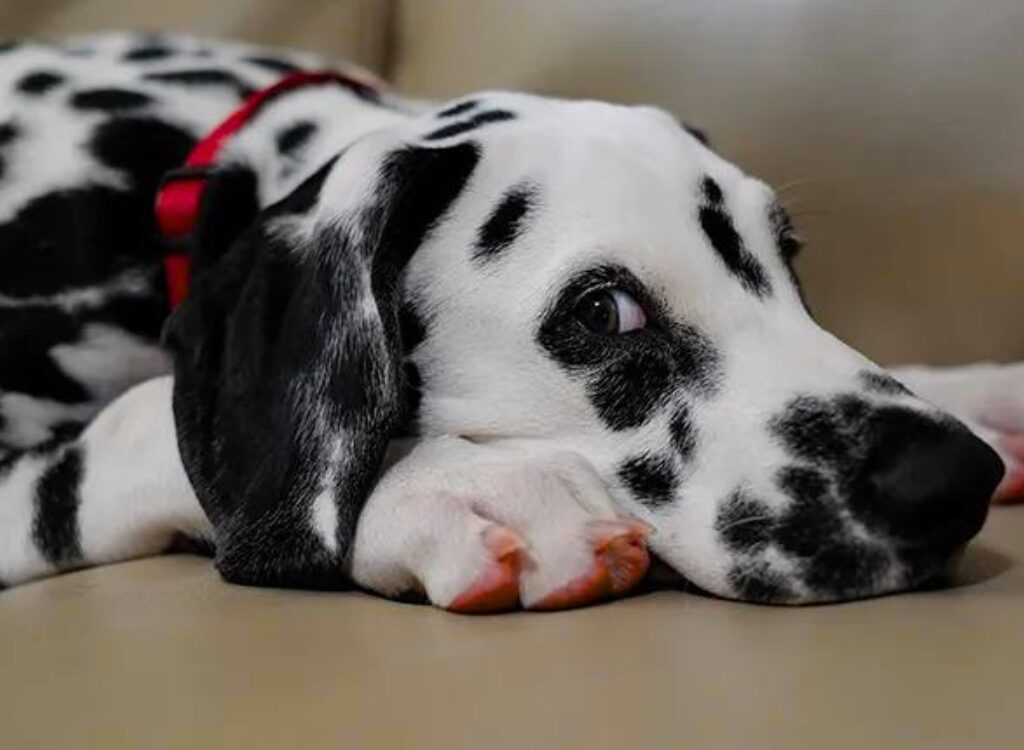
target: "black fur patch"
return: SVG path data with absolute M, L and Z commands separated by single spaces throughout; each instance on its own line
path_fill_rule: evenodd
M 737 595 L 745 601 L 768 603 L 783 602 L 792 598 L 793 594 L 786 581 L 781 575 L 770 570 L 767 564 L 745 562 L 734 567 L 730 572 L 728 578 Z
M 911 395 L 911 392 L 901 383 L 894 378 L 882 372 L 864 370 L 858 374 L 858 378 L 865 389 L 871 392 L 883 395 L 898 396 L 904 396 Z
M 466 120 L 442 127 L 425 136 L 425 140 L 438 140 L 464 134 L 475 130 L 488 124 L 511 120 L 516 118 L 514 113 L 503 110 L 490 110 L 474 115 Z
M 715 528 L 727 547 L 735 553 L 751 554 L 763 551 L 772 540 L 775 518 L 769 506 L 761 501 L 750 497 L 745 493 L 738 491 L 724 504 L 716 519 Z
M 0 392 L 10 392 L 72 404 L 90 401 L 90 396 L 78 382 L 65 374 L 50 354 L 55 346 L 72 343 L 78 340 L 81 328 L 79 322 L 67 313 L 53 308 L 0 308 L 0 351 L 17 353 L 17 357 L 5 357 L 0 364 Z
M 254 93 L 254 89 L 235 74 L 225 70 L 213 68 L 197 68 L 193 69 L 171 71 L 155 72 L 144 74 L 143 79 L 185 86 L 216 86 L 233 89 L 239 99 L 246 99 Z
M 619 469 L 617 474 L 620 480 L 640 502 L 649 507 L 656 508 L 664 507 L 672 502 L 677 484 L 677 479 L 671 458 L 644 454 L 627 459 Z
M 437 113 L 437 118 L 448 118 L 457 116 L 466 113 L 480 105 L 477 100 L 467 100 L 455 104 Z
M 0 147 L 6 146 L 14 140 L 19 134 L 18 128 L 11 122 L 0 123 Z
M 697 140 L 703 145 L 710 146 L 709 138 L 704 130 L 686 123 L 681 123 L 682 128 Z
M 82 475 L 82 452 L 76 448 L 70 448 L 41 475 L 36 489 L 35 512 L 33 527 L 33 541 L 47 561 L 59 568 L 78 563 L 82 557 L 77 519 L 80 500 L 79 491 Z
M 127 51 L 123 56 L 123 60 L 131 62 L 145 62 L 159 60 L 164 60 L 175 55 L 175 50 L 169 47 L 159 44 L 151 44 L 133 48 Z
M 813 463 L 839 464 L 853 457 L 856 443 L 855 425 L 843 420 L 840 414 L 825 400 L 807 396 L 794 399 L 784 411 L 782 417 L 772 421 L 771 428 L 781 439 L 786 448 L 795 456 Z
M 61 85 L 66 79 L 64 75 L 56 71 L 44 70 L 35 71 L 26 75 L 17 82 L 16 88 L 23 93 L 33 95 L 41 95 Z
M 18 128 L 11 122 L 0 123 L 0 149 L 12 142 L 18 136 L 19 132 Z M 6 163 L 0 153 L 0 179 L 2 179 L 6 172 Z
M 795 228 L 789 213 L 780 205 L 776 203 L 769 207 L 769 221 L 780 255 L 787 264 L 791 264 L 801 250 L 803 243 Z
M 758 261 L 746 248 L 724 204 L 724 198 L 720 187 L 711 177 L 705 177 L 702 182 L 703 201 L 698 216 L 702 228 L 709 241 L 729 270 L 740 280 L 744 287 L 759 297 L 771 295 L 771 285 L 764 269 Z
M 285 156 L 293 155 L 304 147 L 317 131 L 317 127 L 315 123 L 307 121 L 300 121 L 289 126 L 278 133 L 275 139 L 278 152 Z
M 150 195 L 154 193 L 164 172 L 182 165 L 195 143 L 195 137 L 180 128 L 152 117 L 137 116 L 116 118 L 103 123 L 96 129 L 90 144 L 93 154 L 106 165 L 126 172 L 133 177 L 136 187 Z
M 473 258 L 478 261 L 487 262 L 495 259 L 516 240 L 524 230 L 524 220 L 535 204 L 537 188 L 529 183 L 515 187 L 508 191 L 478 231 L 476 246 L 473 253 Z
M 144 93 L 126 89 L 108 87 L 79 91 L 72 96 L 70 102 L 72 106 L 78 109 L 88 111 L 119 111 L 144 107 L 153 102 L 153 98 Z
M 299 66 L 289 61 L 278 58 L 266 56 L 250 56 L 242 59 L 246 62 L 256 65 L 272 72 L 279 73 L 283 75 L 291 73 L 299 70 Z
M 716 389 L 720 366 L 717 355 L 706 338 L 694 328 L 674 322 L 659 303 L 627 269 L 615 266 L 602 266 L 581 273 L 568 283 L 543 318 L 537 335 L 539 344 L 568 371 L 585 382 L 589 398 L 605 424 L 616 431 L 640 426 L 662 407 L 675 389 L 685 389 L 707 396 Z M 587 330 L 575 317 L 576 304 L 587 293 L 600 288 L 620 288 L 633 296 L 648 313 L 648 328 L 620 335 L 598 335 Z
M 680 406 L 676 410 L 671 419 L 669 427 L 673 446 L 684 464 L 691 459 L 697 443 L 696 429 L 692 421 L 689 409 L 685 406 Z

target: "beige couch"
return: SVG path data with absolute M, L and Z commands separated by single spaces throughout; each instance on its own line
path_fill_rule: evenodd
M 1024 666 L 1024 508 L 995 511 L 981 541 L 970 549 L 955 589 L 798 610 L 734 604 L 677 592 L 659 593 L 574 613 L 471 618 L 349 594 L 333 595 L 246 589 L 221 584 L 206 561 L 187 557 L 155 559 L 69 575 L 0 594 L 0 748 L 106 747 L 597 748 L 605 747 L 874 748 L 1024 748 L 1019 689 Z M 874 0 L 765 3 L 761 0 L 432 0 L 382 1 L 189 0 L 152 4 L 125 0 L 10 0 L 0 5 L 0 29 L 12 36 L 41 36 L 111 27 L 175 28 L 286 44 L 354 57 L 418 96 L 447 96 L 486 86 L 657 103 L 710 132 L 716 148 L 784 189 L 810 244 L 802 268 L 813 305 L 826 325 L 883 362 L 1023 358 L 1024 200 L 1024 8 L 1018 0 Z

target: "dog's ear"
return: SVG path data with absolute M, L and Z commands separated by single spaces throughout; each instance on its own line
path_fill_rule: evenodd
M 474 143 L 435 149 L 376 142 L 372 136 L 325 165 L 282 201 L 262 211 L 225 251 L 216 246 L 238 228 L 211 226 L 219 219 L 213 203 L 204 212 L 203 263 L 187 298 L 168 323 L 166 338 L 175 354 L 174 410 L 180 453 L 191 482 L 216 531 L 216 564 L 224 578 L 240 583 L 323 588 L 343 587 L 342 570 L 362 504 L 374 485 L 389 439 L 405 417 L 406 399 L 398 316 L 403 271 L 412 253 L 436 227 L 473 172 L 479 156 Z M 225 182 L 223 199 L 231 205 L 231 186 Z M 251 189 L 240 178 L 237 189 Z

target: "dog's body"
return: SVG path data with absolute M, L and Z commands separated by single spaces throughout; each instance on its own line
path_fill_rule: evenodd
M 645 533 L 657 554 L 697 584 L 728 597 L 794 602 L 854 597 L 912 586 L 935 574 L 979 527 L 998 472 L 996 457 L 966 431 L 813 325 L 806 316 L 788 264 L 796 245 L 788 219 L 763 184 L 746 177 L 658 111 L 495 92 L 429 111 L 357 83 L 305 87 L 271 101 L 233 138 L 213 175 L 194 254 L 196 277 L 190 298 L 167 325 L 162 256 L 151 208 L 161 175 L 181 165 L 194 144 L 252 93 L 313 59 L 179 38 L 111 36 L 56 47 L 20 46 L 0 53 L 0 83 L 7 105 L 0 124 L 0 581 L 9 585 L 75 567 L 162 552 L 181 534 L 214 548 L 221 573 L 243 583 L 337 587 L 350 580 L 390 596 L 418 590 L 436 604 L 462 610 L 570 606 L 626 590 L 646 571 Z M 982 431 L 1024 429 L 1024 370 L 998 368 L 966 375 L 907 371 L 909 383 Z M 931 487 L 921 476 L 923 460 L 935 461 L 941 483 Z

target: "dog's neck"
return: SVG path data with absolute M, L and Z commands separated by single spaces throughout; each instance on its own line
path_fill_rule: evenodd
M 415 113 L 412 107 L 384 93 L 377 97 L 368 97 L 337 83 L 296 89 L 277 97 L 261 108 L 227 144 L 219 161 L 226 164 L 237 164 L 251 169 L 256 176 L 259 206 L 265 207 L 285 197 L 306 178 L 347 146 L 369 133 L 400 121 Z

